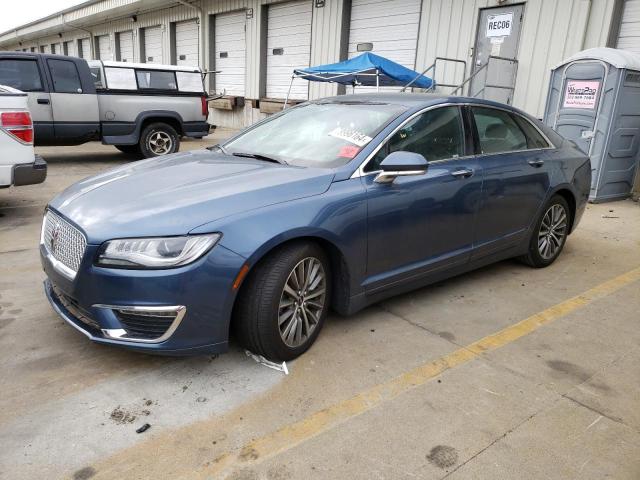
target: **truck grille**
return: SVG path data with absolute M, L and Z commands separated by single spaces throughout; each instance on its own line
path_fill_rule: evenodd
M 42 239 L 44 245 L 48 253 L 74 273 L 78 271 L 86 246 L 86 240 L 83 234 L 75 227 L 61 217 L 51 211 L 47 211 L 44 221 Z

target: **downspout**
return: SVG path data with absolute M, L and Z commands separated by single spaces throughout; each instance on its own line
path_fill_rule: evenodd
M 90 42 L 89 40 L 90 48 L 90 56 L 93 60 L 94 59 L 96 58 L 94 50 L 94 37 L 92 31 L 89 30 L 81 27 L 75 26 L 65 21 L 64 15 L 61 15 L 63 27 L 67 27 L 67 26 L 73 29 L 75 29 L 83 31 L 89 34 L 89 36 Z

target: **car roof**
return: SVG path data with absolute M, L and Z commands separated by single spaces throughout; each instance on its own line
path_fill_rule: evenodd
M 373 92 L 373 93 L 341 95 L 322 99 L 321 101 L 327 102 L 344 103 L 382 103 L 403 106 L 409 108 L 421 108 L 442 103 L 471 103 L 481 105 L 493 106 L 518 111 L 516 108 L 496 102 L 472 97 L 454 96 L 439 94 L 426 93 L 398 92 L 389 92 L 379 93 Z

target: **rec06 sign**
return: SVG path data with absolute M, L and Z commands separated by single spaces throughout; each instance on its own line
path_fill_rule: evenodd
M 565 92 L 564 99 L 563 108 L 595 109 L 596 105 L 596 102 L 600 85 L 600 81 L 580 81 L 568 80 Z
M 513 23 L 513 12 L 488 15 L 486 35 L 489 38 L 510 36 Z

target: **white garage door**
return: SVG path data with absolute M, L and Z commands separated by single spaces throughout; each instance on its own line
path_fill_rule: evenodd
M 79 56 L 82 58 L 87 59 L 91 59 L 91 54 L 90 39 L 88 38 L 84 38 L 80 40 L 80 49 L 81 51 Z
M 215 62 L 215 69 L 220 71 L 215 77 L 216 91 L 220 92 L 225 91 L 227 95 L 240 96 L 245 96 L 245 74 L 246 40 L 245 32 L 246 18 L 246 13 L 242 11 L 216 15 L 214 28 Z
M 266 96 L 270 98 L 284 98 L 289 88 L 292 73 L 294 69 L 308 67 L 310 60 L 311 38 L 312 1 L 299 1 L 272 5 L 268 6 Z M 294 99 L 308 99 L 308 82 L 299 79 L 294 82 L 290 97 Z
M 175 28 L 175 42 L 176 64 L 187 66 L 199 66 L 199 27 L 196 19 L 187 21 L 176 23 Z
M 50 45 L 44 45 L 40 47 L 42 53 L 51 53 L 51 50 Z
M 371 45 L 371 52 L 399 63 L 413 70 L 415 66 L 421 0 L 352 0 L 348 55 L 352 58 L 363 53 Z M 357 87 L 356 92 L 370 91 L 372 89 Z M 388 88 L 394 90 L 397 88 Z
M 626 0 L 624 3 L 624 7 L 617 43 L 617 48 L 628 50 L 640 54 L 640 0 Z
M 113 54 L 111 49 L 110 40 L 110 36 L 108 35 L 97 36 L 98 51 L 100 60 L 113 60 Z
M 133 54 L 134 50 L 133 45 L 133 31 L 127 31 L 118 33 L 119 45 L 118 60 L 124 62 L 133 62 Z
M 73 41 L 67 41 L 65 42 L 64 43 L 64 52 L 62 52 L 66 55 L 73 56 L 77 56 L 77 55 L 75 47 L 75 42 Z
M 145 54 L 144 63 L 162 63 L 162 30 L 160 26 L 155 27 L 149 27 L 144 29 L 144 48 Z

